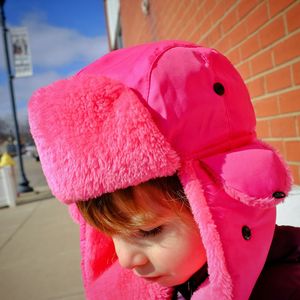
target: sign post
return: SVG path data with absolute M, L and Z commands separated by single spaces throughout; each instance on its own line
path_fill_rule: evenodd
M 13 114 L 15 133 L 17 144 L 17 149 L 19 168 L 20 170 L 18 190 L 19 193 L 26 192 L 30 192 L 34 190 L 29 186 L 29 182 L 26 177 L 24 170 L 21 150 L 20 139 L 19 129 L 16 111 L 15 98 L 14 94 L 13 81 L 14 76 L 12 74 L 9 56 L 7 34 L 8 29 L 6 27 L 4 9 L 4 4 L 5 0 L 0 0 L 0 24 L 2 28 L 2 31 L 4 47 L 6 60 L 8 76 L 10 95 Z

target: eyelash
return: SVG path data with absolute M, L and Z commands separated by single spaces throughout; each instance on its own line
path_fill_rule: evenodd
M 152 229 L 148 231 L 140 230 L 140 232 L 141 236 L 146 238 L 147 237 L 153 237 L 161 233 L 163 229 L 163 226 L 159 226 L 157 227 Z

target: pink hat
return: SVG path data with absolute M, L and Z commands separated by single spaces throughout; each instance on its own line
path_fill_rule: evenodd
M 255 132 L 255 117 L 247 89 L 239 74 L 228 60 L 215 50 L 184 42 L 174 41 L 163 41 L 115 51 L 99 59 L 69 79 L 59 81 L 38 91 L 32 96 L 29 106 L 29 115 L 31 130 L 37 146 L 45 176 L 54 195 L 60 200 L 68 204 L 81 200 L 86 200 L 157 177 L 178 174 L 190 203 L 195 219 L 198 224 L 207 253 L 209 277 L 191 299 L 247 299 L 264 264 L 272 239 L 275 223 L 275 205 L 282 200 L 290 189 L 291 181 L 284 163 L 275 151 L 257 139 Z M 88 299 L 167 299 L 170 291 L 132 276 L 130 272 L 121 269 L 117 261 L 113 260 L 114 250 L 111 240 L 87 224 L 78 214 L 81 230 L 82 270 Z M 75 215 L 77 206 L 71 205 Z

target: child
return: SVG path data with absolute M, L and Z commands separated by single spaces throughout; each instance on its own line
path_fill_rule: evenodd
M 137 276 L 149 281 L 154 281 L 164 286 L 170 287 L 179 285 L 185 282 L 200 269 L 202 276 L 198 279 L 204 281 L 207 276 L 206 255 L 198 229 L 190 210 L 189 205 L 177 176 L 154 179 L 136 186 L 117 191 L 111 194 L 105 194 L 94 200 L 77 202 L 77 206 L 84 217 L 91 225 L 112 237 L 119 262 L 123 268 L 131 269 Z M 191 296 L 191 290 L 184 291 L 185 286 L 178 286 L 182 289 L 181 293 Z
M 216 51 L 189 43 L 176 41 L 162 41 L 112 52 L 91 64 L 71 78 L 59 81 L 36 92 L 30 101 L 29 112 L 31 130 L 37 146 L 45 175 L 53 194 L 63 202 L 70 205 L 72 215 L 80 225 L 83 280 L 87 299 L 249 299 L 291 299 L 299 295 L 299 267 L 296 263 L 300 253 L 294 252 L 293 276 L 293 287 L 284 290 L 280 284 L 266 286 L 260 276 L 268 255 L 275 228 L 275 205 L 284 200 L 292 184 L 284 163 L 273 149 L 255 138 L 255 117 L 247 89 L 240 76 L 228 60 Z

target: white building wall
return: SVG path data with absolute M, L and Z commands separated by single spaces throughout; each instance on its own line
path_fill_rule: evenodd
M 106 10 L 108 29 L 109 39 L 111 44 L 110 45 L 111 49 L 114 49 L 117 36 L 117 32 L 119 19 L 120 1 L 118 0 L 107 0 L 106 3 Z

